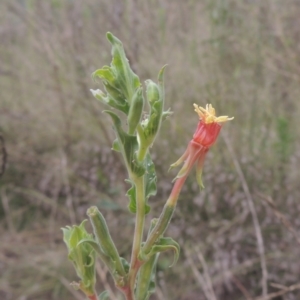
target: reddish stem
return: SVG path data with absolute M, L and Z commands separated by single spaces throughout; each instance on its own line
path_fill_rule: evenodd
M 134 300 L 134 296 L 133 292 L 130 287 L 131 286 L 127 285 L 124 287 L 118 287 L 120 291 L 121 290 L 122 291 L 126 298 L 126 300 Z
M 171 192 L 171 193 L 167 201 L 167 205 L 170 205 L 175 206 L 177 202 L 179 195 L 184 184 L 188 174 L 186 174 L 186 175 L 176 180 Z

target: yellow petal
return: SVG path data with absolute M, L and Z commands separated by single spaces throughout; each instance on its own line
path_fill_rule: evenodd
M 216 117 L 216 115 L 214 107 L 210 104 L 206 104 L 206 108 L 201 107 L 196 104 L 194 104 L 195 111 L 198 115 L 201 120 L 207 124 L 214 123 L 214 122 L 219 123 L 229 121 L 234 119 L 234 117 L 229 118 L 228 116 L 222 116 Z

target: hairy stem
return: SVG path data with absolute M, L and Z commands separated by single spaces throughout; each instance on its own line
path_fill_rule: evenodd
M 134 299 L 134 290 L 136 278 L 137 273 L 141 265 L 141 263 L 138 258 L 139 252 L 140 252 L 143 235 L 144 228 L 145 210 L 145 201 L 144 180 L 144 176 L 136 178 L 134 181 L 136 190 L 136 219 L 134 236 L 133 243 L 132 253 L 131 258 L 131 262 L 128 279 L 129 281 L 129 286 L 132 299 L 127 296 L 127 300 Z
M 178 178 L 175 183 L 172 190 L 170 195 L 165 205 L 156 225 L 147 239 L 147 240 L 143 248 L 143 253 L 146 254 L 150 251 L 152 246 L 163 233 L 164 233 L 168 226 L 173 215 L 174 210 L 175 210 L 178 198 L 184 183 L 187 177 L 188 176 L 183 176 L 185 177 Z

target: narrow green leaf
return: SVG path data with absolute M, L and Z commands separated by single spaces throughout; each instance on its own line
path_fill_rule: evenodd
M 145 198 L 147 199 L 151 196 L 155 196 L 157 191 L 157 184 L 156 186 L 157 178 L 155 168 L 155 166 L 153 162 L 149 153 L 146 155 L 145 164 L 145 170 L 146 168 L 145 177 Z
M 147 260 L 157 253 L 165 252 L 170 250 L 174 252 L 174 260 L 171 266 L 175 265 L 179 257 L 180 249 L 180 247 L 178 243 L 171 238 L 169 237 L 162 237 L 153 245 L 150 251 L 147 255 L 144 255 L 141 251 L 140 256 L 140 258 L 143 260 Z
M 115 85 L 116 81 L 114 74 L 112 70 L 109 66 L 103 66 L 102 69 L 99 69 L 95 71 L 92 73 L 92 77 L 94 80 L 98 77 L 102 80 L 107 83 L 110 83 L 111 85 Z
M 170 109 L 170 107 L 168 110 L 163 112 L 162 117 L 162 122 L 166 120 L 167 118 L 173 114 L 173 113 Z

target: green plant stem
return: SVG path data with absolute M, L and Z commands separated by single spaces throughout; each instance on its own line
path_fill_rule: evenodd
M 134 179 L 136 190 L 136 219 L 135 228 L 132 251 L 130 268 L 129 272 L 128 281 L 131 295 L 132 299 L 127 297 L 127 300 L 134 299 L 134 288 L 137 274 L 140 267 L 142 263 L 138 258 L 140 252 L 143 235 L 144 228 L 145 210 L 145 201 L 144 180 L 144 176 Z
M 144 254 L 146 254 L 150 252 L 151 248 L 160 236 L 164 233 L 168 226 L 175 210 L 177 202 L 179 195 L 187 177 L 187 175 L 185 176 L 177 179 L 174 185 L 170 195 L 165 205 L 156 225 L 152 231 L 151 232 L 145 244 L 142 249 Z

